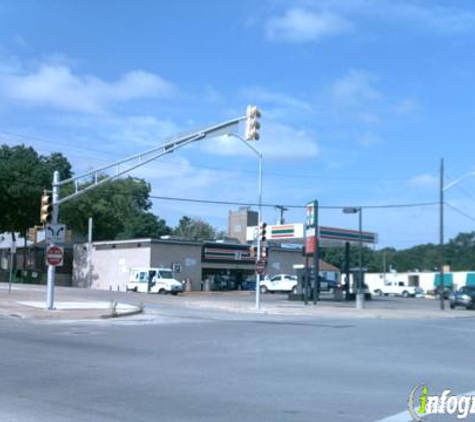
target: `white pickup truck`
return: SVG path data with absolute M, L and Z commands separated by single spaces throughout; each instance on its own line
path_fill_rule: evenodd
M 266 278 L 260 282 L 260 293 L 275 292 L 291 292 L 296 293 L 298 281 L 296 276 L 285 274 L 278 274 L 271 278 Z
M 374 289 L 374 294 L 381 296 L 383 295 L 387 295 L 402 296 L 406 298 L 409 297 L 414 297 L 418 294 L 422 293 L 424 291 L 420 287 L 414 286 L 409 286 L 403 281 L 387 281 L 386 283 L 381 285 Z

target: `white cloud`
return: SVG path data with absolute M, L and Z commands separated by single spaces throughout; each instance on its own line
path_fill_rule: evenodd
M 420 103 L 416 99 L 410 98 L 404 98 L 395 104 L 392 108 L 392 112 L 396 115 L 402 117 L 408 116 L 413 114 L 420 110 Z
M 180 129 L 172 120 L 160 120 L 152 116 L 145 115 L 143 116 L 133 116 L 122 119 L 117 119 L 114 123 L 115 131 L 112 137 L 114 141 L 120 140 L 123 144 L 135 145 L 139 144 L 153 147 L 162 144 L 168 139 L 178 133 Z
M 100 113 L 105 111 L 108 106 L 115 102 L 126 101 L 143 98 L 159 98 L 171 95 L 174 90 L 173 85 L 158 75 L 139 70 L 126 73 L 119 79 L 113 82 L 107 82 L 97 77 L 89 75 L 75 75 L 68 66 L 60 65 L 51 65 L 47 64 L 41 66 L 36 72 L 25 74 L 15 74 L 4 72 L 0 74 L 0 95 L 9 99 L 32 105 L 49 106 L 65 110 L 89 113 Z
M 250 144 L 263 154 L 264 159 L 277 160 L 285 160 L 308 159 L 313 158 L 319 154 L 319 149 L 316 141 L 312 135 L 302 130 L 298 130 L 290 126 L 274 122 L 265 121 L 265 128 L 261 132 L 261 140 Z M 207 141 L 203 147 L 207 152 L 218 155 L 229 156 L 246 156 L 253 155 L 252 151 L 244 145 L 242 141 L 233 137 L 224 136 Z
M 373 85 L 377 79 L 375 76 L 368 72 L 360 70 L 351 70 L 346 76 L 336 81 L 331 88 L 331 93 L 334 103 L 341 107 L 351 107 L 360 106 L 365 103 L 379 99 L 383 96 L 381 94 Z
M 213 185 L 214 182 L 219 179 L 212 170 L 193 167 L 187 158 L 177 155 L 171 157 L 163 157 L 144 166 L 134 171 L 134 176 L 144 178 L 154 186 L 154 193 L 158 195 L 162 194 L 172 196 L 179 196 L 184 194 L 190 196 L 190 193 L 205 189 Z
M 380 137 L 377 135 L 371 132 L 367 132 L 358 138 L 358 143 L 364 146 L 368 147 L 379 144 L 382 142 Z
M 302 43 L 318 41 L 325 37 L 350 32 L 354 26 L 346 19 L 330 12 L 315 12 L 298 8 L 293 8 L 286 11 L 284 15 L 271 17 L 266 24 L 266 32 L 268 39 L 272 40 L 292 42 L 293 43 Z
M 434 33 L 451 34 L 458 33 L 465 33 L 475 29 L 475 13 L 467 7 L 466 8 L 460 7 L 461 2 L 446 2 L 449 6 L 442 5 L 435 2 L 426 2 L 410 0 L 380 0 L 376 1 L 360 0 L 319 0 L 318 7 L 337 14 L 344 14 L 355 19 L 361 17 L 379 22 L 394 22 L 405 25 L 409 28 L 411 27 L 416 28 Z M 311 6 L 315 5 L 315 1 L 309 0 L 307 3 Z
M 410 187 L 421 188 L 433 188 L 435 189 L 439 184 L 439 178 L 436 176 L 429 174 L 422 174 L 412 177 L 408 182 L 408 183 Z
M 409 21 L 414 24 L 420 26 L 436 31 L 449 33 L 458 32 L 463 32 L 475 29 L 475 14 L 459 8 L 433 5 L 428 6 L 406 2 L 395 2 L 388 5 L 391 12 L 390 17 L 397 19 Z
M 250 87 L 241 91 L 241 96 L 245 98 L 252 99 L 252 101 L 261 105 L 270 105 L 277 108 L 292 109 L 293 111 L 306 112 L 313 112 L 313 106 L 308 102 L 300 98 L 283 93 L 270 91 L 262 87 Z

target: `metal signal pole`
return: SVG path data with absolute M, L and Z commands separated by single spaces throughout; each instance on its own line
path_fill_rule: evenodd
M 445 310 L 444 295 L 444 289 L 445 285 L 444 280 L 444 160 L 442 157 L 440 168 L 440 205 L 439 203 L 440 211 L 440 235 L 439 254 L 440 288 L 440 306 L 441 310 Z

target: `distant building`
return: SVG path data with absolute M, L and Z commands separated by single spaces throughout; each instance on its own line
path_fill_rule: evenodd
M 420 272 L 398 272 L 394 270 L 388 273 L 365 273 L 365 280 L 370 290 L 374 292 L 387 282 L 392 281 L 401 281 L 410 286 L 421 287 L 425 292 L 429 292 L 440 286 L 441 282 L 440 273 L 434 271 L 430 272 L 426 271 Z M 471 286 L 475 286 L 475 271 L 450 271 L 450 267 L 444 269 L 444 287 L 456 290 L 465 285 Z
M 229 211 L 228 224 L 228 237 L 238 239 L 240 243 L 245 244 L 247 243 L 246 238 L 246 231 L 247 227 L 258 226 L 258 212 L 250 210 L 248 207 L 242 207 L 237 211 Z
M 87 249 L 85 245 L 74 245 L 73 287 L 90 287 L 94 289 L 124 291 L 132 268 L 137 267 L 163 267 L 173 269 L 176 280 L 183 281 L 189 280 L 191 289 L 196 291 L 203 290 L 207 279 L 211 290 L 236 290 L 244 287 L 246 280 L 255 280 L 255 260 L 248 245 L 206 241 L 194 241 L 170 239 L 146 239 L 123 240 L 93 242 L 92 255 L 92 273 L 88 275 L 87 256 Z M 300 249 L 292 249 L 273 245 L 268 248 L 268 264 L 265 273 L 271 277 L 279 273 L 294 274 L 293 265 L 305 263 Z M 322 271 L 330 270 L 322 267 Z
M 39 230 L 35 237 L 35 242 L 24 238 L 18 233 L 15 234 L 15 252 L 13 256 L 11 250 L 13 242 L 11 233 L 0 233 L 0 282 L 7 282 L 10 278 L 10 267 L 13 259 L 12 277 L 13 282 L 39 284 L 46 284 L 47 274 L 47 268 L 45 260 L 45 234 L 43 230 Z M 64 249 L 64 258 L 63 265 L 56 267 L 56 284 L 62 286 L 70 286 L 72 278 L 72 267 L 73 255 L 72 244 L 68 243 L 67 245 L 63 245 Z

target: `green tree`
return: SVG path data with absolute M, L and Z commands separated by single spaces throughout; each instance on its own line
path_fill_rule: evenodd
M 117 239 L 144 238 L 158 238 L 161 236 L 171 234 L 171 228 L 167 226 L 165 220 L 158 218 L 153 214 L 149 212 L 144 211 L 131 217 L 127 224 L 125 226 L 122 232 L 117 235 Z
M 446 262 L 454 271 L 472 269 L 475 267 L 475 232 L 471 232 L 467 233 L 460 233 L 453 239 L 451 239 L 445 247 L 444 253 L 446 258 Z
M 170 233 L 171 229 L 167 226 L 164 220 L 158 218 L 150 212 L 152 204 L 149 198 L 151 188 L 149 184 L 141 179 L 129 177 L 105 183 L 61 205 L 60 210 L 61 221 L 74 230 L 86 236 L 89 216 L 93 218 L 93 240 L 108 240 L 145 237 L 157 237 Z M 64 195 L 71 193 L 71 186 L 64 190 Z M 88 182 L 80 187 L 86 187 L 93 182 Z
M 187 239 L 196 240 L 212 239 L 216 238 L 217 232 L 212 226 L 203 220 L 199 218 L 191 218 L 187 216 L 183 216 L 180 220 L 178 226 L 173 230 L 173 234 Z
M 39 216 L 41 197 L 43 190 L 51 190 L 54 170 L 59 169 L 62 177 L 67 178 L 71 176 L 71 166 L 68 160 L 60 153 L 54 153 L 49 156 L 40 156 L 33 148 L 22 145 L 10 147 L 6 145 L 1 145 L 0 151 L 0 231 L 19 232 L 25 234 L 28 228 L 39 223 Z

